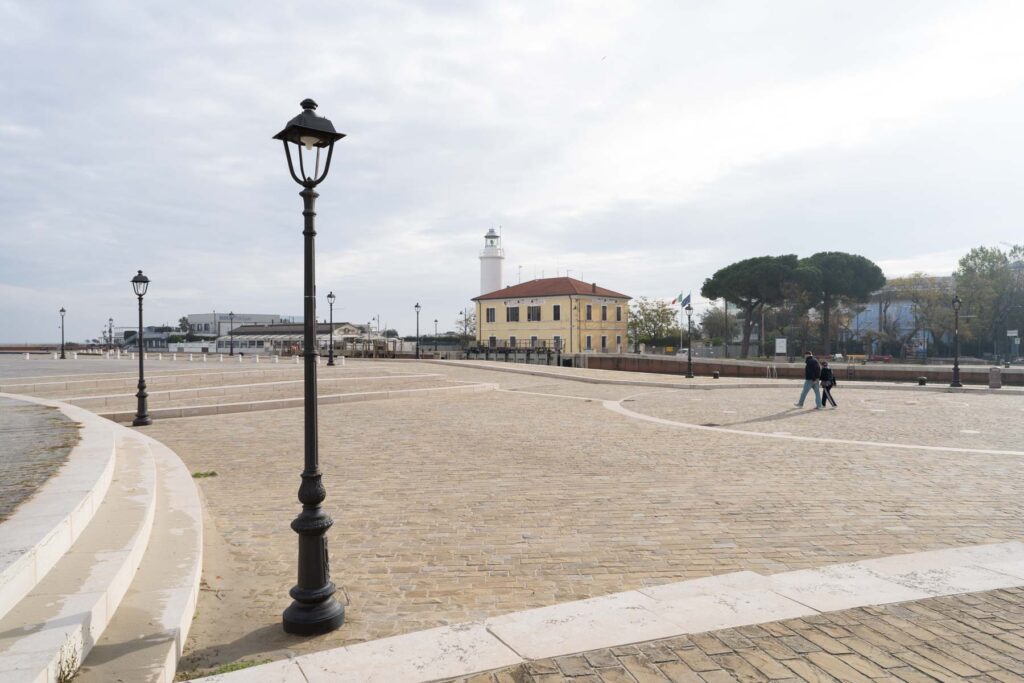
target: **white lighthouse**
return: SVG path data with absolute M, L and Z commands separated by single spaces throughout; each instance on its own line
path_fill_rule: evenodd
M 485 248 L 480 252 L 481 272 L 481 295 L 502 289 L 502 272 L 504 256 L 500 235 L 492 228 L 485 234 Z

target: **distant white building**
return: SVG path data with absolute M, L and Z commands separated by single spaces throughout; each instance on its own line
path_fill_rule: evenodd
M 481 295 L 496 291 L 502 288 L 504 251 L 501 245 L 501 236 L 492 228 L 485 234 L 485 248 L 480 252 L 481 284 L 480 282 Z
M 291 318 L 287 318 L 277 314 L 257 314 L 235 313 L 227 312 L 223 313 L 211 312 L 212 313 L 192 314 L 187 315 L 190 332 L 197 336 L 216 338 L 228 333 L 231 329 L 240 327 L 244 325 L 268 325 L 294 322 Z

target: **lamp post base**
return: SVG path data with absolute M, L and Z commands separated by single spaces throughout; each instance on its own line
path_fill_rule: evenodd
M 148 415 L 143 416 L 138 416 L 133 420 L 132 425 L 135 426 L 147 426 L 152 424 L 152 418 Z
M 326 600 L 312 604 L 295 601 L 283 612 L 283 628 L 286 633 L 304 636 L 319 635 L 334 631 L 344 623 L 345 608 L 334 597 L 330 597 Z M 334 587 L 331 583 L 332 593 Z

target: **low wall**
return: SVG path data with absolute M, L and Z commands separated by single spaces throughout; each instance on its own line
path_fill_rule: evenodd
M 905 365 L 876 363 L 864 364 L 830 361 L 830 365 L 838 380 L 905 382 L 915 382 L 919 376 L 927 377 L 928 383 L 947 384 L 952 380 L 952 367 L 947 365 Z M 686 359 L 635 354 L 587 354 L 577 358 L 577 366 L 598 369 L 669 374 L 685 374 L 687 369 Z M 752 361 L 698 358 L 693 360 L 693 373 L 706 376 L 717 370 L 724 377 L 746 377 L 763 379 L 769 377 L 769 368 L 773 368 L 778 378 L 803 379 L 804 363 L 771 363 Z M 961 383 L 988 386 L 989 366 L 972 366 L 960 367 Z M 1001 368 L 1002 384 L 1009 386 L 1024 386 L 1024 367 Z

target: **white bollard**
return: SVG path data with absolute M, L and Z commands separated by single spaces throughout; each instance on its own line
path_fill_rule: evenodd
M 119 359 L 121 358 L 121 352 L 122 351 L 118 350 L 116 352 L 116 358 Z
M 279 356 L 275 355 L 274 357 L 273 355 L 273 362 L 276 364 L 280 363 L 279 362 Z
M 25 353 L 24 355 L 24 359 L 26 360 L 30 360 L 30 353 Z
M 135 360 L 135 353 L 133 352 L 132 351 L 130 360 Z
M 319 365 L 320 365 L 321 361 L 321 358 L 318 354 L 316 357 L 316 364 Z
M 73 360 L 77 360 L 78 358 L 78 354 L 77 352 L 73 352 L 72 354 L 72 358 Z
M 243 357 L 242 355 L 238 355 L 237 358 L 239 363 L 242 363 L 243 361 Z
M 176 353 L 172 353 L 171 356 L 172 356 L 171 359 L 172 361 L 176 361 Z
M 52 355 L 52 359 L 55 360 L 59 359 L 58 358 L 58 354 L 57 353 L 53 353 Z
M 202 362 L 205 363 L 207 362 L 207 354 L 203 353 L 205 354 L 202 354 Z
M 295 364 L 299 364 L 299 356 L 296 355 L 294 358 L 295 358 Z
M 257 355 L 255 356 L 254 357 L 254 362 L 257 364 L 259 364 L 259 356 Z
M 344 356 L 340 356 L 341 366 L 345 367 L 345 358 Z
M 158 362 L 160 360 L 162 360 L 162 353 L 158 353 L 157 358 Z
M 193 355 L 194 354 L 190 353 L 188 355 L 188 360 L 189 362 L 193 362 Z
M 219 354 L 218 357 L 218 362 L 223 363 L 224 359 L 222 354 Z

